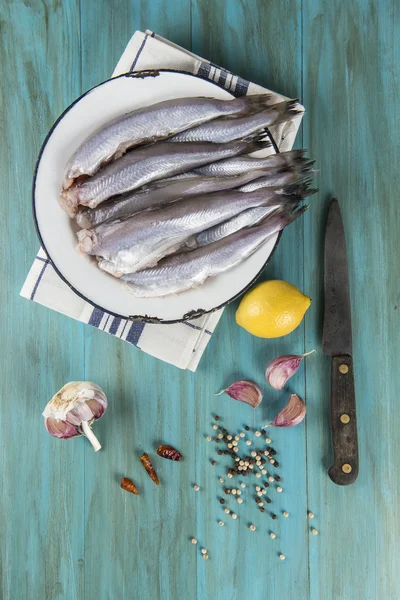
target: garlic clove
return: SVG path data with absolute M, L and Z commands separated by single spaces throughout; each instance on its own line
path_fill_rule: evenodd
M 301 355 L 286 355 L 275 358 L 268 364 L 265 375 L 268 382 L 274 389 L 283 390 L 287 380 L 295 374 L 299 368 L 301 361 L 307 356 L 316 351 L 314 350 Z
M 246 380 L 239 380 L 220 392 L 214 395 L 219 395 L 225 392 L 232 398 L 239 401 L 246 403 L 255 408 L 261 403 L 262 399 L 262 392 L 259 386 L 253 382 Z
M 51 417 L 45 419 L 45 426 L 48 432 L 53 436 L 61 439 L 64 438 L 69 438 L 79 436 L 81 435 L 77 427 L 70 423 L 66 421 L 62 421 Z
M 294 426 L 300 423 L 304 418 L 306 414 L 306 406 L 302 399 L 296 394 L 291 394 L 289 400 L 287 404 L 278 414 L 273 421 L 269 424 L 270 426 L 281 427 L 285 428 Z

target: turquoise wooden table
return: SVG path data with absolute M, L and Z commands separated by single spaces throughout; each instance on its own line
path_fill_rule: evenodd
M 2 201 L 0 240 L 1 490 L 0 494 L 1 598 L 5 600 L 83 599 L 88 600 L 235 600 L 240 598 L 282 600 L 388 600 L 400 597 L 399 430 L 400 419 L 398 349 L 399 345 L 400 189 L 399 114 L 400 14 L 397 0 L 218 0 L 92 0 L 8 0 L 1 2 L 1 173 Z M 31 215 L 30 187 L 36 156 L 47 131 L 60 112 L 83 91 L 109 77 L 132 32 L 146 27 L 247 78 L 292 97 L 299 96 L 307 111 L 297 143 L 317 159 L 319 193 L 305 217 L 286 232 L 264 277 L 285 279 L 297 285 L 314 300 L 302 326 L 285 338 L 273 341 L 255 339 L 234 324 L 235 305 L 226 310 L 196 374 L 180 371 L 141 353 L 125 343 L 20 298 L 18 294 L 39 245 Z M 211 447 L 204 439 L 216 411 L 227 428 L 256 427 L 272 417 L 287 396 L 268 389 L 262 377 L 267 362 L 277 354 L 317 349 L 289 385 L 307 401 L 307 420 L 296 428 L 270 432 L 280 456 L 283 493 L 274 497 L 276 540 L 268 538 L 272 521 L 255 512 L 251 500 L 238 507 L 239 520 L 217 527 L 223 511 L 218 501 L 220 466 L 210 467 Z M 329 413 L 329 361 L 321 353 L 322 240 L 328 200 L 335 193 L 341 200 L 347 236 L 353 310 L 353 331 L 359 427 L 360 476 L 348 489 L 335 486 L 325 473 L 331 456 Z M 109 394 L 109 412 L 95 427 L 104 449 L 96 455 L 85 439 L 63 442 L 51 438 L 43 427 L 41 413 L 47 401 L 67 380 L 96 380 Z M 157 462 L 162 483 L 157 489 L 141 467 L 137 457 L 161 440 L 175 444 L 186 456 L 181 464 Z M 215 392 L 238 377 L 257 380 L 265 390 L 263 407 L 255 411 Z M 122 475 L 132 476 L 142 492 L 137 498 L 121 491 L 118 482 Z M 211 559 L 203 561 L 199 546 L 206 546 Z M 316 513 L 312 522 L 306 518 L 307 509 Z M 258 528 L 254 533 L 247 526 L 251 519 Z M 310 535 L 311 524 L 319 530 L 319 536 Z M 195 481 L 202 487 L 198 494 L 191 488 Z M 193 547 L 189 540 L 194 535 L 200 543 Z

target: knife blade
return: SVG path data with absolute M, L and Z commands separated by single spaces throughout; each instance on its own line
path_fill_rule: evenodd
M 338 199 L 334 198 L 330 203 L 325 233 L 324 270 L 325 303 L 323 333 L 323 350 L 325 354 L 332 357 L 331 368 L 331 422 L 334 459 L 328 473 L 332 481 L 339 485 L 349 485 L 357 479 L 359 467 L 355 394 L 352 351 L 351 312 L 347 259 L 344 227 Z

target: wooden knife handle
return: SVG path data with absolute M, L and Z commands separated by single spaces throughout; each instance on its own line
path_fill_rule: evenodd
M 332 358 L 331 371 L 331 417 L 334 458 L 333 465 L 329 468 L 328 473 L 332 481 L 339 485 L 347 485 L 352 483 L 357 479 L 359 467 L 355 396 L 353 366 L 352 356 L 347 355 Z

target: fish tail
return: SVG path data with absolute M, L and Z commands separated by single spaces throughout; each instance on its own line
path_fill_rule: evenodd
M 232 101 L 228 101 L 227 103 L 234 102 L 236 110 L 235 115 L 239 116 L 243 116 L 255 114 L 265 110 L 265 108 L 273 104 L 273 94 L 269 93 L 265 93 L 263 94 L 258 94 L 240 97 Z
M 285 185 L 280 192 L 285 195 L 293 196 L 300 200 L 305 198 L 318 192 L 318 189 L 310 187 L 312 180 L 309 176 L 308 178 L 304 178 L 300 181 Z
M 260 133 L 258 132 L 241 139 L 239 143 L 242 147 L 241 153 L 250 153 L 259 150 L 271 147 L 271 141 L 265 132 Z

